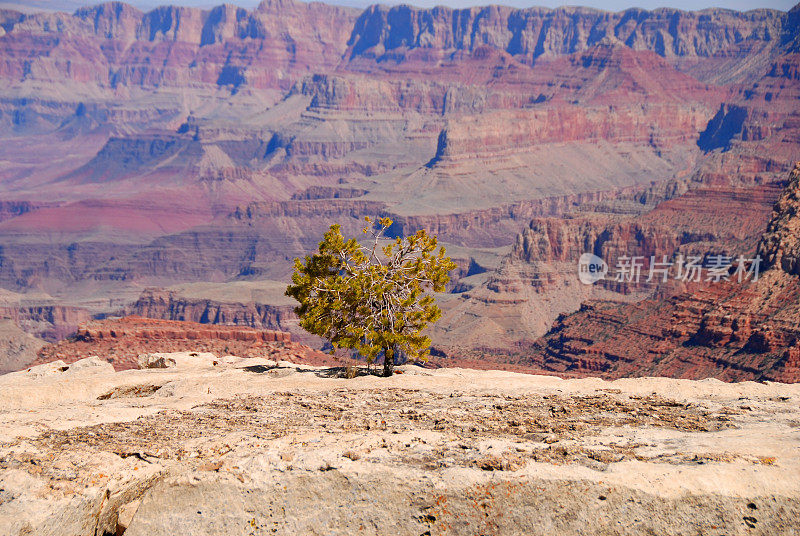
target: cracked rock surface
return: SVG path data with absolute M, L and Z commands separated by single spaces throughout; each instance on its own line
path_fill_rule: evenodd
M 594 378 L 570 380 L 497 371 L 400 367 L 402 373 L 387 379 L 364 374 L 347 380 L 343 370 L 228 356 L 206 366 L 116 372 L 98 357 L 69 365 L 53 363 L 0 377 L 0 535 L 58 535 L 377 534 L 417 535 L 455 534 L 798 534 L 800 507 L 800 385 L 636 378 L 609 382 Z

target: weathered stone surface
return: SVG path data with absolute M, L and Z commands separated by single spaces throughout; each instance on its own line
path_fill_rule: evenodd
M 215 355 L 210 353 L 188 352 L 174 352 L 170 353 L 158 353 L 142 354 L 137 357 L 137 364 L 139 369 L 197 369 L 212 368 L 218 363 Z
M 23 371 L 0 377 L 0 499 L 0 532 L 13 536 L 29 533 L 77 536 L 124 532 L 128 535 L 251 533 L 408 534 L 593 534 L 650 532 L 673 535 L 723 530 L 729 534 L 791 535 L 800 508 L 794 428 L 800 393 L 795 385 L 673 380 L 648 378 L 610 382 L 597 379 L 570 380 L 493 371 L 446 370 L 428 371 L 406 365 L 393 379 L 364 375 L 348 380 L 336 377 L 338 371 L 268 361 L 246 360 L 209 369 L 149 370 L 33 377 Z
M 273 89 L 288 85 L 310 64 L 317 69 L 330 67 L 344 52 L 348 29 L 354 20 L 354 10 L 321 4 L 310 6 L 299 1 L 263 2 L 258 9 L 251 11 L 231 6 L 221 6 L 208 10 L 186 7 L 164 6 L 145 13 L 124 3 L 112 2 L 80 9 L 72 15 L 64 13 L 37 13 L 25 15 L 15 22 L 8 21 L 3 47 L 6 58 L 1 74 L 5 79 L 17 82 L 28 77 L 38 81 L 68 81 L 87 88 L 94 85 L 105 90 L 121 87 L 179 87 L 192 81 L 208 91 L 220 87 L 241 85 L 246 79 L 250 86 L 262 89 Z M 247 66 L 242 62 L 227 63 L 229 52 L 238 58 L 255 56 L 259 60 Z M 309 24 L 317 28 L 316 39 L 304 38 Z M 43 55 L 27 65 L 29 50 L 38 50 Z M 66 43 L 58 36 L 73 36 Z

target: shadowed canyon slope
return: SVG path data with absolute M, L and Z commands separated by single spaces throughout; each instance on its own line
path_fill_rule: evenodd
M 362 10 L 288 0 L 267 0 L 251 11 L 227 5 L 208 9 L 166 6 L 145 13 L 118 1 L 80 9 L 74 13 L 0 13 L 0 285 L 14 294 L 0 296 L 0 308 L 24 330 L 52 341 L 64 337 L 89 318 L 121 313 L 289 330 L 302 337 L 281 289 L 295 257 L 309 252 L 332 222 L 354 235 L 364 215 L 390 215 L 393 237 L 427 228 L 448 246 L 459 266 L 444 304 L 445 316 L 431 334 L 440 353 L 463 356 L 482 346 L 504 349 L 526 347 L 549 330 L 560 314 L 575 312 L 589 299 L 657 303 L 685 290 L 656 285 L 625 288 L 608 284 L 582 288 L 574 275 L 578 255 L 594 249 L 607 255 L 671 255 L 694 248 L 737 254 L 753 253 L 794 160 L 800 159 L 800 10 L 628 10 L 616 14 L 587 8 L 519 9 L 497 6 L 462 9 L 373 6 Z

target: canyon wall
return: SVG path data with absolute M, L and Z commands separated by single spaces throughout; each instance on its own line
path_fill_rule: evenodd
M 292 328 L 297 329 L 293 305 L 277 306 L 253 302 L 246 303 L 220 302 L 208 299 L 193 299 L 184 297 L 175 292 L 156 289 L 146 289 L 139 299 L 125 309 L 125 314 L 158 319 L 194 322 L 204 324 L 236 325 L 264 329 L 277 329 L 288 332 Z
M 442 7 L 423 9 L 406 6 L 386 6 L 376 5 L 365 10 L 356 21 L 348 43 L 350 56 L 367 55 L 392 59 L 410 49 L 470 50 L 485 45 L 501 49 L 531 64 L 537 59 L 579 52 L 611 36 L 636 50 L 649 50 L 667 58 L 684 57 L 710 57 L 747 39 L 771 42 L 780 38 L 785 13 L 763 9 L 740 14 L 722 9 L 712 9 L 697 13 L 666 9 L 650 11 L 635 9 L 614 13 L 579 7 L 516 9 L 504 6 L 493 6 L 453 9 Z
M 518 234 L 510 252 L 497 270 L 489 274 L 485 281 L 446 299 L 444 317 L 432 330 L 437 350 L 447 355 L 461 357 L 518 351 L 522 353 L 534 340 L 548 332 L 559 316 L 577 311 L 586 301 L 634 302 L 656 294 L 664 298 L 684 290 L 686 284 L 674 280 L 674 272 L 664 282 L 662 274 L 656 271 L 650 276 L 651 256 L 658 262 L 697 255 L 704 259 L 714 255 L 753 255 L 773 206 L 783 187 L 779 182 L 749 189 L 726 187 L 693 189 L 661 203 L 639 215 L 603 212 L 534 219 Z M 585 253 L 592 253 L 605 260 L 609 269 L 608 277 L 592 285 L 580 284 L 578 277 L 578 259 Z M 635 256 L 641 257 L 640 279 L 616 281 L 621 260 Z
M 19 328 L 12 319 L 0 318 L 0 375 L 6 373 L 19 370 L 35 360 L 41 347 L 45 345 L 44 341 L 35 337 Z
M 759 242 L 757 252 L 764 262 L 760 275 L 740 281 L 734 277 L 716 284 L 702 281 L 667 299 L 652 299 L 631 305 L 594 302 L 585 304 L 580 311 L 560 318 L 549 333 L 534 345 L 530 355 L 531 362 L 548 370 L 580 373 L 589 371 L 611 377 L 638 375 L 667 375 L 677 377 L 700 378 L 712 375 L 729 381 L 750 379 L 792 382 L 800 381 L 800 332 L 798 328 L 800 287 L 797 269 L 797 234 L 800 181 L 800 163 L 798 163 L 785 190 L 776 204 L 766 230 Z
M 86 308 L 54 304 L 30 304 L 23 303 L 19 304 L 0 305 L 0 318 L 7 318 L 25 331 L 50 342 L 54 342 L 72 335 L 80 324 L 91 319 L 91 314 Z
M 145 13 L 120 2 L 84 8 L 74 13 L 0 13 L 0 124 L 7 126 L 0 143 L 0 287 L 47 297 L 56 309 L 16 310 L 17 324 L 50 340 L 70 335 L 81 320 L 123 311 L 166 318 L 289 329 L 294 321 L 289 306 L 274 296 L 243 300 L 151 290 L 186 283 L 237 284 L 252 281 L 286 282 L 293 259 L 313 251 L 328 226 L 339 222 L 347 235 L 358 235 L 364 216 L 390 216 L 392 238 L 426 228 L 449 247 L 459 264 L 443 303 L 445 317 L 432 331 L 438 350 L 451 354 L 487 345 L 507 350 L 527 345 L 588 300 L 666 299 L 687 289 L 680 286 L 599 284 L 588 288 L 575 281 L 576 257 L 587 251 L 614 257 L 753 251 L 800 144 L 798 10 L 630 10 L 614 13 L 584 8 L 521 9 L 493 6 L 462 9 L 373 6 L 363 10 L 281 0 L 269 0 L 252 11 L 227 5 L 208 9 L 166 6 Z M 87 311 L 66 313 L 76 302 L 89 304 Z
M 127 4 L 111 2 L 77 10 L 74 14 L 58 13 L 33 13 L 4 19 L 5 38 L 2 42 L 5 60 L 0 75 L 8 82 L 34 81 L 67 83 L 88 98 L 91 88 L 107 94 L 124 87 L 155 88 L 198 86 L 211 90 L 217 87 L 240 87 L 246 80 L 249 87 L 261 89 L 288 89 L 298 76 L 298 70 L 312 64 L 316 70 L 329 68 L 336 64 L 345 50 L 348 30 L 355 20 L 356 10 L 326 5 L 281 0 L 264 2 L 253 11 L 229 5 L 222 5 L 209 10 L 188 7 L 164 6 L 145 13 Z M 308 26 L 316 28 L 314 39 L 307 38 Z M 31 50 L 36 50 L 40 56 L 31 60 Z

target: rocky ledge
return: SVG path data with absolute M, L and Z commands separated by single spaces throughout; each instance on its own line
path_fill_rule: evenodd
M 0 535 L 77 535 L 360 534 L 432 535 L 437 534 L 795 534 L 800 516 L 800 408 L 800 385 L 637 378 L 610 382 L 593 378 L 573 380 L 496 371 L 432 370 L 404 365 L 393 378 L 353 374 L 354 370 L 323 368 L 255 358 L 182 353 L 143 357 L 141 365 L 170 367 L 117 372 L 100 358 L 46 364 L 0 377 Z
M 257 329 L 249 327 L 154 319 L 132 316 L 122 318 L 91 321 L 80 325 L 74 337 L 41 348 L 33 366 L 59 360 L 69 364 L 88 357 L 100 355 L 117 370 L 136 369 L 140 354 L 155 352 L 199 351 L 210 353 L 217 357 L 234 354 L 246 357 L 262 357 L 318 365 L 331 365 L 339 362 L 331 356 L 291 340 L 291 334 L 283 331 Z

